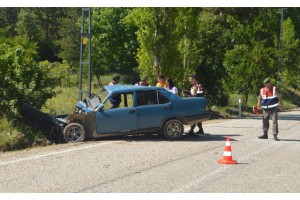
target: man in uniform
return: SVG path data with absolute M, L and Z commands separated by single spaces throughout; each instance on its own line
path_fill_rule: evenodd
M 272 114 L 273 130 L 274 141 L 279 141 L 278 136 L 277 138 L 278 132 L 278 105 L 280 102 L 280 107 L 282 110 L 282 99 L 278 91 L 278 88 L 272 85 L 270 79 L 271 78 L 266 78 L 263 82 L 265 86 L 265 87 L 261 88 L 260 90 L 260 94 L 258 98 L 258 102 L 257 107 L 259 110 L 260 106 L 263 108 L 263 135 L 262 135 L 257 138 L 262 139 L 268 139 L 269 119 Z
M 110 104 L 110 109 L 117 108 L 120 106 L 121 100 L 121 95 L 119 94 L 112 96 L 109 98 Z M 118 84 L 120 80 L 120 76 L 119 75 L 115 75 L 114 74 L 113 79 L 110 83 L 109 85 L 114 85 Z
M 190 91 L 184 90 L 183 91 L 183 96 L 189 97 L 187 96 L 194 97 L 203 97 L 203 88 L 201 84 L 199 83 L 198 78 L 196 74 L 193 74 L 189 76 L 189 81 L 191 85 L 191 87 Z M 191 127 L 189 131 L 189 134 L 194 134 L 198 135 L 199 134 L 204 134 L 204 131 L 202 126 L 202 122 L 200 123 L 198 123 L 191 125 Z M 196 133 L 194 131 L 194 129 L 197 125 L 199 129 Z

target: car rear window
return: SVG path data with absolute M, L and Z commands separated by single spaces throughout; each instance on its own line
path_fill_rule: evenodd
M 164 95 L 159 92 L 155 90 L 150 90 L 148 91 L 137 91 L 137 106 L 153 105 L 160 104 L 164 104 L 169 102 L 169 101 Z
M 158 96 L 159 104 L 165 104 L 169 102 L 169 101 L 162 93 L 158 92 Z
M 137 106 L 152 105 L 158 104 L 157 97 L 157 92 L 155 91 L 137 91 Z

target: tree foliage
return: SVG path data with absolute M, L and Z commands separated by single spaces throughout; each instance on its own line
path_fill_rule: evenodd
M 67 8 L 69 9 L 65 9 L 65 16 L 60 18 L 58 21 L 59 25 L 58 29 L 59 39 L 60 40 L 56 40 L 56 44 L 58 45 L 60 49 L 57 55 L 60 58 L 67 62 L 71 67 L 72 68 L 78 67 L 79 66 L 79 62 L 80 38 L 80 21 L 81 9 L 79 8 Z
M 5 38 L 1 38 L 0 49 L 0 103 L 2 114 L 17 115 L 20 107 L 25 103 L 30 104 L 38 108 L 42 106 L 48 98 L 51 98 L 54 94 L 52 86 L 54 86 L 54 80 L 49 76 L 47 67 L 36 62 L 34 58 L 36 57 L 36 45 L 32 43 L 27 39 L 22 38 L 18 38 L 7 40 Z
M 92 58 L 92 63 L 93 73 L 97 78 L 100 83 L 100 75 L 116 73 L 123 74 L 127 77 L 127 82 L 132 82 L 136 75 L 137 62 L 135 58 L 138 45 L 135 34 L 135 27 L 125 22 L 125 17 L 131 12 L 132 8 L 99 8 L 93 10 L 92 17 L 92 28 L 93 32 L 92 41 L 92 49 L 93 53 Z
M 258 90 L 262 85 L 262 80 L 266 77 L 271 77 L 278 80 L 277 86 L 299 88 L 299 62 L 300 12 L 299 8 L 288 8 L 284 10 L 285 15 L 284 20 L 282 40 L 282 49 L 279 51 L 280 31 L 280 10 L 276 8 L 92 8 L 92 74 L 100 81 L 100 77 L 107 74 L 118 73 L 126 77 L 125 82 L 132 83 L 137 80 L 137 75 L 146 75 L 153 85 L 156 81 L 156 75 L 162 73 L 174 80 L 179 89 L 189 89 L 188 76 L 193 73 L 198 74 L 206 95 L 212 104 L 226 105 L 228 94 L 235 93 L 243 95 L 245 104 L 250 94 L 257 94 Z M 3 48 L 13 49 L 20 45 L 27 51 L 26 57 L 31 57 L 36 66 L 40 61 L 63 62 L 76 71 L 79 66 L 79 60 L 81 8 L 0 8 L 0 36 L 6 39 Z M 14 41 L 21 36 L 24 40 L 18 44 Z M 56 64 L 58 70 L 61 65 Z
M 239 20 L 239 16 L 227 16 L 227 22 L 229 26 L 233 48 L 226 51 L 224 62 L 226 68 L 227 76 L 226 81 L 228 90 L 243 95 L 244 103 L 247 104 L 249 94 L 258 94 L 259 88 L 263 86 L 262 81 L 264 78 L 269 77 L 277 78 L 279 76 L 278 67 L 278 54 L 279 56 L 278 48 L 280 24 L 279 23 L 279 11 L 275 9 L 258 8 L 253 10 L 245 20 Z
M 284 21 L 283 30 L 283 47 L 282 51 L 279 52 L 279 56 L 282 61 L 281 68 L 282 77 L 285 88 L 289 86 L 294 88 L 295 89 L 299 89 L 300 79 L 299 80 L 300 74 L 300 69 L 298 51 L 299 53 L 299 40 L 296 36 L 295 28 L 291 19 L 292 18 L 288 18 Z
M 18 14 L 18 20 L 16 24 L 16 31 L 20 36 L 28 38 L 30 42 L 37 43 L 37 47 L 38 57 L 39 60 L 48 60 L 52 62 L 56 61 L 60 61 L 57 55 L 59 50 L 59 46 L 55 43 L 62 38 L 59 33 L 59 29 L 60 25 L 59 20 L 65 16 L 63 8 L 22 8 Z
M 195 39 L 193 48 L 191 53 L 190 64 L 191 66 L 195 67 L 195 73 L 200 77 L 200 81 L 204 88 L 205 96 L 210 100 L 211 104 L 223 105 L 227 105 L 227 95 L 225 94 L 223 82 L 222 82 L 225 77 L 225 68 L 223 64 L 225 50 L 228 44 L 228 31 L 221 26 L 220 21 L 220 16 L 212 13 L 204 9 L 199 15 L 197 19 L 197 28 L 194 32 L 198 35 Z
M 175 19 L 177 11 L 171 8 L 135 8 L 130 14 L 127 18 L 128 22 L 134 24 L 137 28 L 136 34 L 139 45 L 137 56 L 139 72 L 141 75 L 148 76 L 152 84 L 157 74 L 163 73 L 166 74 L 172 70 L 176 70 L 178 66 L 179 58 L 175 55 L 178 55 L 176 47 L 176 43 L 174 43 L 176 36 L 174 32 L 176 28 L 175 23 Z

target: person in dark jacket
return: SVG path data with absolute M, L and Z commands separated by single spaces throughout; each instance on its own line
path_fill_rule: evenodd
M 109 99 L 110 103 L 110 109 L 117 108 L 120 106 L 121 100 L 121 95 L 119 94 L 117 94 L 113 96 L 112 95 Z M 119 75 L 115 75 L 114 74 L 113 79 L 110 83 L 109 85 L 114 85 L 118 84 L 120 80 L 120 76 Z

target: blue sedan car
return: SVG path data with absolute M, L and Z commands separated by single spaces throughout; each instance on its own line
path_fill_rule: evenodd
M 71 142 L 82 141 L 89 138 L 94 138 L 124 135 L 130 135 L 144 133 L 162 133 L 166 138 L 171 140 L 180 139 L 185 131 L 183 125 L 192 124 L 205 121 L 209 119 L 209 113 L 206 108 L 207 102 L 204 97 L 181 98 L 168 91 L 163 88 L 157 87 L 136 86 L 126 85 L 110 85 L 105 87 L 107 96 L 102 102 L 99 97 L 95 95 L 88 97 L 83 101 L 79 101 L 76 106 L 74 113 L 62 119 L 58 119 L 63 125 L 63 137 L 66 142 Z M 121 100 L 119 108 L 110 109 L 110 99 L 118 95 Z

